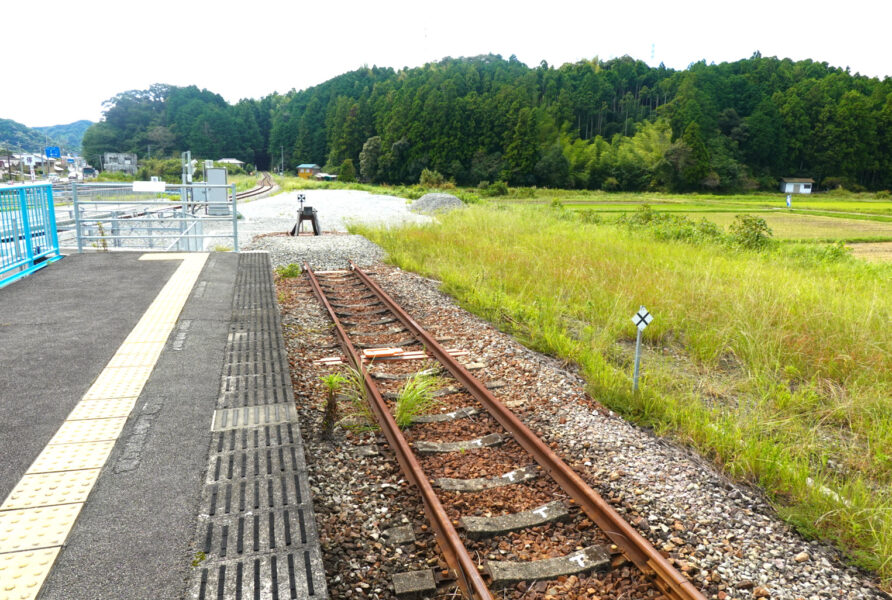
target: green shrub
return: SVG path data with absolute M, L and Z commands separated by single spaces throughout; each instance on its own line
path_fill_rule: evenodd
M 451 193 L 467 204 L 477 204 L 481 202 L 480 196 L 474 193 L 461 189 L 457 189 Z
M 299 277 L 302 272 L 301 266 L 296 263 L 291 263 L 287 265 L 281 265 L 276 267 L 275 271 L 278 276 L 282 278 L 292 278 Z
M 762 248 L 769 244 L 771 240 L 772 232 L 763 218 L 749 214 L 736 215 L 734 221 L 729 227 L 729 231 L 732 241 L 745 248 L 752 249 L 757 249 Z
M 577 212 L 578 217 L 583 223 L 594 224 L 600 224 L 602 221 L 600 214 L 595 210 L 588 209 L 586 210 L 581 210 Z
M 535 198 L 539 195 L 539 190 L 534 186 L 532 187 L 522 187 L 514 189 L 514 197 L 521 199 L 524 198 Z
M 635 212 L 621 216 L 616 222 L 625 225 L 631 229 L 647 229 L 656 239 L 674 241 L 683 241 L 692 243 L 713 242 L 719 242 L 725 237 L 719 226 L 704 218 L 696 222 L 684 216 L 654 211 L 647 203 L 640 205 Z
M 877 199 L 889 199 L 892 195 L 889 190 L 880 190 L 875 193 L 874 196 Z
M 338 181 L 347 183 L 356 181 L 356 171 L 352 159 L 345 159 L 341 165 L 338 172 Z
M 437 171 L 426 168 L 422 170 L 419 180 L 420 185 L 428 187 L 442 187 L 446 181 L 445 177 Z
M 481 196 L 488 197 L 504 196 L 509 194 L 509 189 L 506 182 L 502 181 L 496 181 L 490 184 L 488 181 L 482 181 L 478 186 L 478 192 Z
M 785 243 L 780 245 L 779 252 L 782 256 L 795 260 L 797 264 L 805 266 L 815 266 L 828 263 L 837 263 L 852 260 L 852 250 L 841 241 L 831 243 Z
M 135 179 L 133 175 L 128 174 L 121 172 L 116 172 L 106 171 L 99 174 L 96 179 L 97 182 L 129 182 Z
M 620 185 L 618 180 L 615 177 L 611 176 L 606 178 L 602 184 L 601 189 L 605 191 L 615 191 L 619 189 Z
M 398 188 L 397 192 L 399 196 L 405 197 L 411 200 L 415 200 L 420 198 L 427 193 L 427 189 L 419 185 L 415 185 L 408 187 L 402 187 Z
M 182 164 L 180 159 L 167 159 L 153 158 L 151 159 L 141 160 L 136 175 L 136 180 L 149 180 L 152 176 L 156 176 L 167 183 L 180 183 L 182 180 Z

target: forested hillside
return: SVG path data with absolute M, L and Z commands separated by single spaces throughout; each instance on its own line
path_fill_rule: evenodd
M 45 138 L 43 133 L 12 120 L 6 119 L 0 119 L 0 150 L 14 152 L 41 152 L 45 142 Z
M 33 129 L 41 132 L 47 135 L 49 139 L 54 140 L 72 152 L 80 152 L 83 136 L 85 132 L 93 123 L 87 120 L 80 120 L 69 124 L 48 126 L 33 127 Z
M 23 152 L 42 153 L 45 145 L 61 146 L 64 152 L 79 152 L 81 148 L 81 140 L 85 131 L 93 123 L 84 120 L 66 125 L 30 128 L 13 120 L 0 119 L 0 149 L 16 152 Z
M 187 149 L 197 156 L 212 158 L 235 157 L 262 168 L 311 162 L 335 169 L 346 159 L 352 160 L 365 180 L 393 183 L 416 182 L 423 168 L 436 170 L 460 184 L 502 180 L 511 184 L 606 189 L 734 190 L 775 187 L 777 177 L 812 177 L 825 187 L 882 189 L 892 187 L 892 79 L 866 78 L 822 63 L 761 57 L 758 53 L 749 59 L 716 65 L 697 63 L 682 71 L 650 66 L 628 57 L 531 68 L 511 57 L 487 56 L 443 60 L 414 69 L 362 68 L 308 89 L 230 104 L 208 90 L 157 85 L 145 91 L 127 91 L 108 101 L 103 121 L 86 130 L 83 153 L 91 160 L 102 151 L 133 151 L 142 156 L 170 155 Z

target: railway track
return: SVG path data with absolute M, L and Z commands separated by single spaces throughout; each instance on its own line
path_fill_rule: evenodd
M 237 201 L 243 201 L 266 193 L 273 189 L 275 185 L 274 181 L 269 173 L 264 173 L 260 183 L 254 188 L 236 194 Z
M 328 364 L 346 362 L 361 376 L 369 405 L 407 480 L 418 490 L 441 552 L 454 581 L 468 599 L 484 600 L 496 597 L 492 590 L 522 581 L 543 580 L 610 569 L 627 561 L 637 566 L 645 583 L 654 587 L 654 594 L 677 600 L 704 600 L 704 596 L 577 474 L 503 404 L 471 373 L 479 366 L 468 362 L 460 349 L 447 347 L 449 339 L 434 339 L 365 273 L 351 263 L 350 271 L 315 272 L 305 264 L 310 285 L 332 319 L 344 356 L 324 359 Z M 413 426 L 401 431 L 392 414 L 399 389 L 419 371 L 439 375 L 436 394 L 440 411 L 414 417 Z M 493 560 L 502 556 L 524 560 Z

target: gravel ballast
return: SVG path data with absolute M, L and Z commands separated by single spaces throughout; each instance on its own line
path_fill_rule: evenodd
M 351 258 L 360 268 L 376 264 L 384 255 L 384 251 L 361 235 L 341 234 L 314 236 L 290 236 L 286 234 L 273 234 L 257 237 L 243 249 L 253 251 L 264 251 L 269 253 L 273 267 L 284 266 L 290 263 L 297 263 L 303 266 L 304 262 L 308 262 L 314 270 L 335 270 L 348 268 Z

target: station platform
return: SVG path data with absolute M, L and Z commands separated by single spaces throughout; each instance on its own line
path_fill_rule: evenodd
M 303 449 L 268 256 L 263 253 L 210 253 L 172 254 L 99 253 L 69 256 L 0 291 L 0 515 L 0 600 L 24 599 L 84 600 L 328 598 Z

